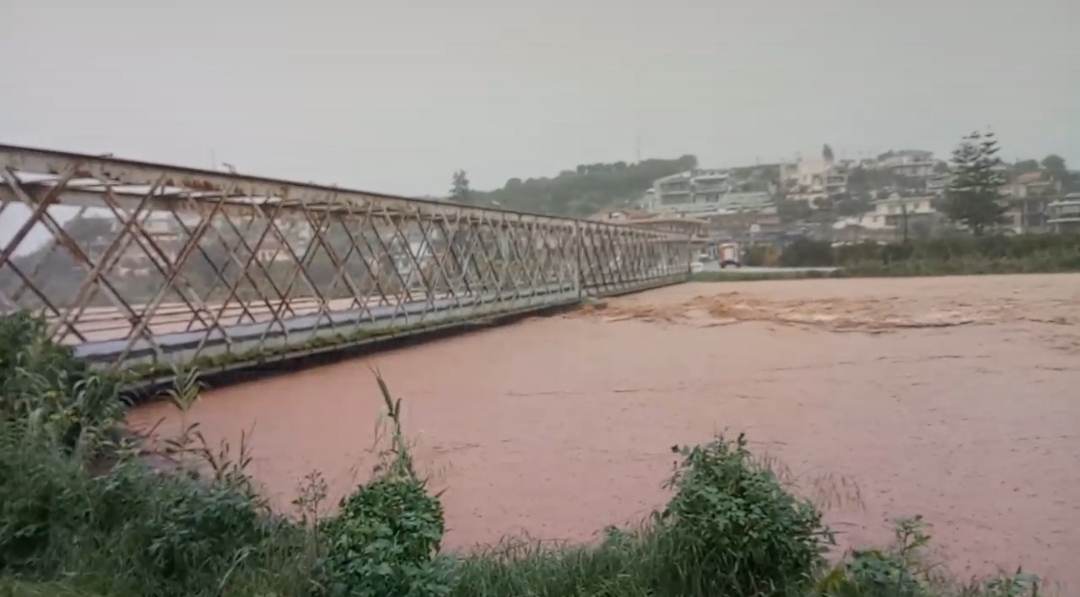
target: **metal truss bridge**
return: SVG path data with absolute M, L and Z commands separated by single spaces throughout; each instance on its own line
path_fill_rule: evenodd
M 149 377 L 167 374 L 173 365 L 197 364 L 205 370 L 221 370 L 327 351 L 504 316 L 578 303 L 588 296 L 614 295 L 682 281 L 689 275 L 690 245 L 688 236 L 630 226 L 475 207 L 273 179 L 85 155 L 0 145 L 0 314 L 26 309 L 46 319 L 52 337 L 98 367 Z

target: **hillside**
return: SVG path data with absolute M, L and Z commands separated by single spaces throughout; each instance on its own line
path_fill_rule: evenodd
M 548 214 L 572 216 L 586 216 L 601 210 L 629 205 L 639 200 L 655 179 L 696 167 L 697 159 L 692 155 L 685 155 L 675 159 L 650 159 L 635 163 L 617 162 L 578 165 L 574 170 L 565 170 L 552 178 L 547 177 L 522 179 L 513 177 L 501 188 L 489 191 L 470 191 L 469 203 Z

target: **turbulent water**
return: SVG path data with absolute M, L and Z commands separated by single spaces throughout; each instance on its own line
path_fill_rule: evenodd
M 228 438 L 235 447 L 242 429 L 252 433 L 253 471 L 279 509 L 286 512 L 299 480 L 314 468 L 324 472 L 335 499 L 366 478 L 375 460 L 371 452 L 381 403 L 370 369 L 377 366 L 405 404 L 407 432 L 416 440 L 418 460 L 446 505 L 450 547 L 466 547 L 516 533 L 551 540 L 590 540 L 606 525 L 638 521 L 667 499 L 661 485 L 673 465 L 671 445 L 701 442 L 717 432 L 747 432 L 755 450 L 779 460 L 789 481 L 826 508 L 843 546 L 888 539 L 890 518 L 920 513 L 930 521 L 941 555 L 959 575 L 1021 565 L 1080 590 L 1080 570 L 1071 565 L 1080 543 L 1080 275 L 1019 275 L 942 278 L 819 280 L 681 285 L 616 299 L 563 315 L 540 318 L 207 392 L 192 414 L 212 441 Z M 140 428 L 167 417 L 160 434 L 176 428 L 177 417 L 161 403 L 136 408 L 129 421 Z

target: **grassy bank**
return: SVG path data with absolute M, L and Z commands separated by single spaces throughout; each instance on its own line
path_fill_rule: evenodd
M 910 262 L 902 264 L 884 265 L 870 263 L 829 271 L 808 271 L 804 270 L 760 272 L 701 272 L 690 275 L 689 282 L 739 282 L 841 278 L 908 277 L 950 276 L 973 275 L 1051 273 L 1067 273 L 1080 272 L 1080 269 L 1052 269 L 1032 268 L 1029 264 L 993 261 L 987 262 L 952 263 L 948 264 L 919 262 Z
M 323 516 L 328 486 L 316 471 L 301 480 L 291 513 L 272 512 L 246 472 L 252 456 L 246 445 L 210 444 L 185 416 L 201 390 L 196 374 L 182 374 L 167 397 L 181 413 L 181 430 L 169 437 L 132 437 L 122 428 L 123 407 L 116 384 L 83 367 L 67 350 L 45 341 L 42 324 L 23 315 L 0 319 L 0 583 L 0 595 L 160 595 L 493 596 L 516 595 L 576 596 L 777 595 L 831 596 L 1034 595 L 1034 578 L 1018 575 L 960 585 L 935 574 L 921 554 L 928 539 L 919 520 L 901 521 L 893 546 L 851 553 L 831 566 L 822 556 L 833 538 L 816 506 L 792 492 L 738 437 L 675 450 L 679 465 L 670 481 L 671 501 L 637 529 L 609 529 L 597 544 L 569 546 L 510 540 L 489 550 L 464 555 L 441 550 L 445 527 L 441 503 L 416 472 L 399 414 L 401 407 L 381 378 L 376 380 L 386 401 L 378 462 L 369 480 L 341 501 L 335 515 Z
M 942 261 L 925 259 L 921 260 L 907 260 L 889 263 L 871 262 L 857 262 L 843 267 L 837 271 L 834 277 L 896 277 L 919 276 L 971 275 L 1080 272 L 1080 259 L 1044 259 L 1039 257 L 1027 258 L 1002 258 L 996 259 L 972 257 Z
M 839 271 L 827 271 L 805 270 L 757 272 L 743 272 L 735 271 L 709 272 L 700 272 L 690 275 L 690 282 L 720 282 L 782 280 L 815 279 L 837 277 L 843 277 Z
M 753 249 L 743 258 L 746 265 L 765 265 L 796 268 L 815 267 L 836 267 L 832 272 L 800 269 L 742 273 L 738 271 L 704 272 L 692 274 L 691 281 L 712 282 L 855 277 L 883 277 L 1080 272 L 1080 235 L 1024 235 L 1020 236 L 965 237 L 880 245 L 875 243 L 865 243 L 833 247 L 827 242 L 802 239 L 791 244 L 767 263 L 763 263 L 764 252 Z

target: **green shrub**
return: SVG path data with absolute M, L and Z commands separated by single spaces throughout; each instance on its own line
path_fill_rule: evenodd
M 419 597 L 448 594 L 449 590 L 449 570 L 445 561 L 436 558 L 444 530 L 443 512 L 439 501 L 427 493 L 422 482 L 409 478 L 382 478 L 364 486 L 344 501 L 340 513 L 325 523 L 322 529 L 328 546 L 328 553 L 323 563 L 330 594 L 369 597 L 392 595 Z
M 937 566 L 927 560 L 924 550 L 931 538 L 921 517 L 897 519 L 894 531 L 895 539 L 892 545 L 883 549 L 855 550 L 817 582 L 813 594 L 821 597 L 1038 597 L 1039 577 L 1018 571 L 1011 576 L 1000 576 L 960 585 L 938 571 Z
M 822 556 L 826 543 L 831 542 L 831 533 L 822 525 L 821 515 L 811 503 L 797 499 L 785 490 L 771 471 L 755 463 L 746 447 L 745 437 L 741 434 L 734 443 L 721 438 L 702 446 L 677 449 L 684 459 L 671 484 L 677 491 L 660 517 L 664 532 L 671 537 L 674 549 L 666 554 L 675 573 L 684 577 L 693 594 L 723 594 L 752 596 L 796 594 L 807 587 L 823 562 Z
M 1007 236 L 999 235 L 975 238 L 962 236 L 879 246 L 877 258 L 868 250 L 859 249 L 857 245 L 835 248 L 837 263 L 843 265 L 849 275 L 932 275 L 1080 271 L 1080 235 L 1029 235 Z
M 399 596 L 404 597 L 426 597 L 449 594 L 451 581 L 448 561 L 437 556 L 445 528 L 442 507 L 438 499 L 427 492 L 426 483 L 417 477 L 400 422 L 400 401 L 393 400 L 383 378 L 376 376 L 387 408 L 390 427 L 390 448 L 383 453 L 375 478 L 342 501 L 340 513 L 321 526 L 329 550 L 322 563 L 323 574 L 330 594 L 363 597 Z
M 864 276 L 895 276 L 1080 271 L 1080 235 L 1028 235 L 1006 236 L 1002 235 L 979 237 L 958 236 L 901 243 L 880 244 L 869 242 L 827 248 L 825 243 L 803 239 L 788 245 L 781 256 L 781 264 L 787 266 L 821 265 L 834 264 L 843 267 L 845 275 Z
M 168 474 L 155 472 L 133 455 L 139 451 L 118 433 L 124 407 L 116 382 L 92 372 L 66 349 L 47 340 L 44 322 L 22 313 L 0 318 L 0 546 L 0 576 L 20 579 L 19 590 L 45 586 L 58 592 L 145 595 L 205 595 L 242 594 L 257 587 L 307 587 L 310 567 L 301 557 L 302 533 L 290 523 L 270 516 L 264 502 L 250 490 L 250 481 L 225 454 L 216 454 L 210 470 L 230 473 L 200 480 L 197 465 Z
M 228 484 L 200 482 L 187 476 L 155 473 L 138 460 L 124 459 L 102 474 L 92 474 L 86 467 L 41 437 L 29 437 L 14 424 L 0 425 L 0 573 L 44 582 L 63 578 L 85 590 L 111 594 L 166 595 L 218 595 L 252 583 L 252 579 L 270 576 L 276 586 L 303 586 L 303 563 L 299 560 L 301 532 L 288 523 L 268 516 L 263 504 Z
M 101 530 L 118 535 L 128 542 L 130 561 L 139 565 L 145 573 L 166 587 L 182 587 L 191 583 L 189 591 L 195 591 L 208 580 L 225 572 L 233 557 L 258 548 L 259 544 L 269 537 L 273 524 L 253 501 L 242 493 L 222 484 L 201 485 L 182 478 L 170 477 L 148 478 L 140 465 L 130 465 L 96 481 L 97 503 L 111 507 L 113 515 L 123 515 L 116 506 L 141 513 L 138 519 L 120 519 L 101 515 L 102 522 L 110 521 Z M 142 501 L 132 493 L 146 489 L 147 482 L 154 483 L 150 501 Z
M 1039 593 L 1040 580 L 1038 576 L 1026 573 L 1018 569 L 1015 574 L 998 576 L 987 580 L 982 581 L 973 587 L 966 588 L 967 595 L 974 597 L 1037 597 Z
M 778 258 L 779 252 L 773 246 L 766 244 L 757 244 L 746 247 L 743 252 L 741 260 L 742 265 L 749 266 L 768 266 L 773 265 Z
M 835 262 L 830 242 L 813 240 L 806 238 L 800 238 L 787 245 L 780 256 L 780 266 L 790 267 L 831 266 Z
M 109 436 L 123 415 L 124 407 L 115 381 L 91 371 L 73 356 L 70 349 L 51 342 L 46 335 L 46 323 L 23 312 L 0 318 L 0 422 L 18 421 L 25 425 L 28 432 L 47 435 L 57 440 L 67 449 L 79 449 L 91 456 Z
M 915 251 L 914 245 L 907 243 L 902 243 L 900 244 L 890 244 L 886 245 L 881 248 L 881 259 L 884 264 L 907 261 L 911 258 Z
M 745 437 L 731 443 L 721 438 L 701 447 L 677 449 L 684 458 L 671 482 L 676 491 L 667 507 L 640 529 L 629 531 L 609 529 L 600 545 L 571 546 L 516 542 L 464 558 L 457 565 L 454 595 L 488 597 L 505 595 L 596 596 L 754 596 L 805 595 L 822 565 L 822 549 L 831 538 L 814 506 L 791 496 L 770 471 L 754 462 L 746 448 Z
M 883 245 L 870 241 L 865 241 L 858 243 L 838 246 L 833 248 L 835 264 L 843 266 L 854 263 L 873 262 L 882 262 Z
M 898 520 L 895 528 L 896 542 L 891 549 L 856 550 L 844 564 L 819 583 L 823 594 L 829 597 L 927 597 L 931 596 L 929 569 L 923 562 L 921 550 L 930 540 L 920 517 Z
M 67 538 L 88 516 L 89 483 L 79 463 L 48 448 L 43 440 L 32 441 L 25 431 L 25 424 L 0 421 L 0 571 L 31 569 L 49 560 L 47 552 L 53 545 L 54 540 Z

